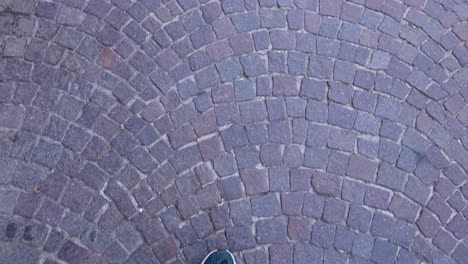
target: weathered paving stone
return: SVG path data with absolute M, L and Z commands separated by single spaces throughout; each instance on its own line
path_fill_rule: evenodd
M 334 239 L 330 239 L 330 238 L 335 236 L 335 229 L 336 227 L 332 224 L 325 223 L 321 222 L 316 222 L 313 226 L 311 242 L 315 245 L 321 248 L 329 248 L 333 245 Z
M 313 148 L 308 148 L 305 150 L 304 157 L 304 166 L 310 168 L 318 168 L 325 169 L 328 162 L 329 153 L 330 151 L 325 149 Z
M 389 238 L 392 236 L 396 222 L 392 217 L 379 212 L 377 212 L 374 216 L 371 227 L 371 234 L 378 237 Z
M 246 132 L 244 127 L 239 125 L 234 125 L 225 130 L 221 131 L 221 136 L 223 140 L 225 147 L 226 150 L 228 151 L 235 147 L 239 147 L 248 144 L 248 141 Z
M 345 175 L 346 169 L 349 159 L 349 155 L 341 152 L 333 151 L 331 154 L 328 165 L 327 166 L 327 172 L 338 175 L 342 176 Z
M 328 142 L 328 147 L 342 151 L 346 151 L 349 152 L 353 150 L 355 145 L 356 139 L 356 134 L 352 132 L 347 130 L 335 129 L 331 129 L 330 132 Z
M 365 191 L 365 185 L 359 182 L 358 182 L 351 180 L 345 180 L 343 183 L 343 193 L 342 195 L 344 200 L 350 201 L 358 204 L 362 204 L 363 202 Z
M 246 194 L 249 195 L 266 192 L 268 191 L 268 182 L 267 171 L 265 170 L 259 170 L 254 168 L 251 168 L 240 171 L 240 175 L 243 182 L 246 190 Z
M 59 161 L 61 154 L 61 150 L 62 150 L 60 145 L 44 141 L 41 141 L 33 152 L 32 155 L 32 160 L 40 164 L 45 166 L 52 167 Z
M 327 199 L 325 205 L 323 216 L 324 220 L 333 223 L 340 222 L 344 221 L 347 208 L 347 206 L 345 202 L 340 201 L 333 199 Z
M 60 232 L 56 230 L 52 230 L 49 235 L 46 241 L 45 241 L 43 249 L 47 252 L 53 252 L 57 250 L 61 244 L 64 238 L 64 235 Z
M 403 185 L 406 180 L 407 176 L 406 172 L 405 172 L 394 167 L 387 163 L 382 163 L 379 169 L 379 171 L 377 175 L 377 183 L 388 188 L 401 191 L 403 189 Z
M 33 215 L 36 210 L 39 206 L 39 202 L 41 201 L 38 196 L 33 193 L 20 193 L 14 210 L 14 213 L 22 216 L 32 218 Z M 13 202 L 12 205 L 14 204 Z
M 158 259 L 163 262 L 176 256 L 176 251 L 175 251 L 177 247 L 175 243 L 175 239 L 171 237 L 169 237 L 157 243 L 155 247 L 153 247 L 153 251 Z
M 218 185 L 220 192 L 222 198 L 228 200 L 233 200 L 241 198 L 244 192 L 243 188 L 243 184 L 238 176 L 233 176 L 219 181 Z
M 221 177 L 228 176 L 235 173 L 236 171 L 236 161 L 234 155 L 230 154 L 222 154 L 220 155 L 214 159 L 213 164 L 214 162 L 214 169 L 219 176 Z
M 282 165 L 282 160 L 281 145 L 276 143 L 269 143 L 262 145 L 260 149 L 260 161 L 261 159 L 263 165 L 267 167 L 280 166 Z
M 295 169 L 291 170 L 290 174 L 290 178 L 291 190 L 294 191 L 309 191 L 311 188 L 311 180 L 313 173 L 314 172 L 310 169 L 306 169 L 300 168 L 299 169 Z
M 294 263 L 308 263 L 311 259 L 316 260 L 318 261 L 316 263 L 321 262 L 323 254 L 323 250 L 319 248 L 309 244 L 296 244 L 294 247 L 294 252 L 293 259 Z
M 285 103 L 284 100 L 278 99 L 268 99 L 266 102 L 267 105 L 267 109 L 269 120 L 280 120 L 285 118 L 287 114 L 286 113 Z
M 252 214 L 256 216 L 270 217 L 275 216 L 279 216 L 281 213 L 281 208 L 279 199 L 274 193 L 270 193 L 270 194 L 261 195 L 254 197 L 251 199 L 252 209 Z
M 389 208 L 398 218 L 401 218 L 406 220 L 410 222 L 414 222 L 417 216 L 415 212 L 418 210 L 419 206 L 415 203 L 399 195 L 395 195 L 392 199 Z
M 174 154 L 170 160 L 174 168 L 177 172 L 180 172 L 193 166 L 202 160 L 200 152 L 198 146 L 194 145 L 183 149 L 181 149 L 175 153 Z
M 272 167 L 274 168 L 270 168 L 268 172 L 269 188 L 270 191 L 285 191 L 290 189 L 289 176 L 289 170 L 285 168 L 279 167 Z M 299 179 L 299 177 L 298 176 L 294 181 L 294 185 L 296 185 L 295 181 Z M 294 190 L 300 189 L 298 188 L 291 188 Z M 304 179 L 306 178 L 301 178 Z
M 298 218 L 290 218 L 288 224 L 288 235 L 291 240 L 293 240 L 301 242 L 305 242 L 310 240 L 310 235 L 312 227 L 312 222 L 310 219 Z
M 21 107 L 12 105 L 2 105 L 1 104 L 0 109 L 3 114 L 1 119 L 0 120 L 0 126 L 7 128 L 19 128 L 21 125 L 21 123 L 25 114 L 25 109 Z
M 365 234 L 361 234 L 357 235 L 354 241 L 352 248 L 352 253 L 355 255 L 364 259 L 368 259 L 370 257 L 372 248 L 374 244 L 374 239 L 372 236 Z
M 335 197 L 336 196 L 341 192 L 341 187 L 342 179 L 336 175 L 316 171 L 313 175 L 312 180 L 312 184 L 316 192 L 322 195 Z
M 292 192 L 288 193 L 283 193 L 281 196 L 283 213 L 286 215 L 300 215 L 302 210 L 303 200 L 303 194 L 298 192 Z
M 75 212 L 80 213 L 87 207 L 90 201 L 93 193 L 81 184 L 77 182 L 72 182 L 68 188 L 67 189 L 66 194 L 62 199 L 62 205 L 63 205 L 68 208 Z
M 89 228 L 89 224 L 83 219 L 78 215 L 70 212 L 66 214 L 62 221 L 60 225 L 60 227 L 73 237 L 77 237 L 84 233 L 87 228 Z
M 124 249 L 119 243 L 115 242 L 114 241 L 103 253 L 105 258 L 110 261 L 123 261 L 125 258 L 127 254 L 125 253 Z
M 367 232 L 369 229 L 371 221 L 372 215 L 370 211 L 365 208 L 360 206 L 356 206 L 352 205 L 349 210 L 349 214 L 348 216 L 347 223 L 349 226 L 358 230 L 361 232 Z
M 197 243 L 184 249 L 184 254 L 188 260 L 189 261 L 193 262 L 197 262 L 202 261 L 206 253 L 206 246 L 205 242 L 197 242 Z
M 3 259 L 11 263 L 20 262 L 26 262 L 33 263 L 39 261 L 40 254 L 40 250 L 35 249 L 27 245 L 25 245 L 21 243 L 19 243 L 19 244 L 13 247 L 12 246 L 7 244 L 2 252 L 1 252 Z
M 377 167 L 378 165 L 377 163 L 366 158 L 361 156 L 355 155 L 351 155 L 349 162 L 347 173 L 349 176 L 369 182 L 373 182 L 375 179 L 375 175 L 377 171 Z
M 81 151 L 84 147 L 87 142 L 91 137 L 87 132 L 80 128 L 75 126 L 71 126 L 65 135 L 63 143 L 65 146 L 75 151 Z
M 12 176 L 11 184 L 27 191 L 31 191 L 38 184 L 40 180 L 45 178 L 45 172 L 42 168 L 35 166 L 30 165 L 18 164 L 16 167 L 15 172 L 12 172 Z
M 13 212 L 15 204 L 18 198 L 19 194 L 17 191 L 11 190 L 2 190 L 0 193 L 2 197 L 2 202 L 0 207 L 0 211 L 3 213 L 11 215 Z
M 274 219 L 262 220 L 256 223 L 256 237 L 257 243 L 262 244 L 275 244 L 284 243 L 287 239 L 287 224 L 284 218 L 276 218 Z
M 249 228 L 245 227 L 233 227 L 226 230 L 226 235 L 228 243 L 230 247 L 234 252 L 237 251 L 253 248 L 255 247 L 255 240 L 254 236 Z
M 61 259 L 68 262 L 75 263 L 81 263 L 85 260 L 86 254 L 86 250 L 78 245 L 70 241 L 66 241 L 58 253 L 57 256 Z
M 330 103 L 328 108 L 328 121 L 330 124 L 349 129 L 352 128 L 357 116 L 357 112 L 355 111 L 333 103 Z
M 370 258 L 372 260 L 378 262 L 392 261 L 395 259 L 397 251 L 397 247 L 394 245 L 388 242 L 377 239 L 375 242 Z

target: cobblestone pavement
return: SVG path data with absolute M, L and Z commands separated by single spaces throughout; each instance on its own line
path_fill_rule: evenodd
M 0 263 L 36 263 L 199 263 L 206 253 L 216 248 L 229 248 L 242 263 L 468 263 L 468 3 L 464 0 L 221 0 L 0 0 Z

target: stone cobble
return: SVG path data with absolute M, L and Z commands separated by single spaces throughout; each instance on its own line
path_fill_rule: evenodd
M 0 251 L 0 263 L 199 263 L 211 249 L 231 249 L 238 263 L 468 263 L 468 4 L 463 0 L 351 0 L 128 0 L 14 0 L 0 0 Z

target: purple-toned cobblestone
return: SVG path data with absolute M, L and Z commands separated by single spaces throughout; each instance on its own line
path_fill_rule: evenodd
M 200 263 L 205 254 L 215 249 L 230 249 L 239 263 L 466 263 L 468 252 L 468 6 L 464 0 L 352 0 L 161 0 L 9 0 L 0 2 L 0 263 Z

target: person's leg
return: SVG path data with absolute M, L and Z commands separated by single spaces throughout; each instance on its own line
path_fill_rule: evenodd
M 234 257 L 230 251 L 226 250 L 214 250 L 208 254 L 202 262 L 201 264 L 236 264 Z

